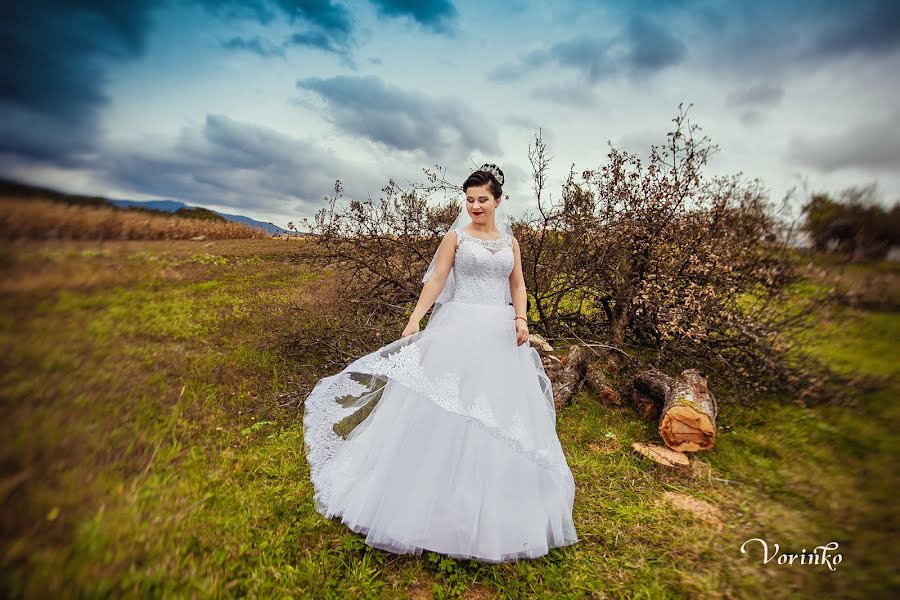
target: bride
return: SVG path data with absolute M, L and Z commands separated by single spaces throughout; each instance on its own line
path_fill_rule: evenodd
M 574 479 L 558 439 L 552 388 L 536 350 L 527 343 L 526 294 L 519 247 L 500 202 L 504 175 L 496 165 L 486 164 L 464 182 L 465 206 L 443 239 L 426 272 L 420 297 L 400 338 L 350 363 L 339 373 L 319 380 L 304 403 L 304 434 L 316 509 L 327 518 L 337 517 L 352 530 L 365 536 L 365 544 L 398 554 L 421 554 L 425 549 L 456 558 L 498 562 L 545 556 L 551 548 L 573 544 L 579 540 L 573 523 Z M 419 321 L 435 305 L 425 330 L 419 330 Z

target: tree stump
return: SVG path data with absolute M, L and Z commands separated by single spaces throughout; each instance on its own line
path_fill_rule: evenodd
M 658 431 L 666 445 L 676 451 L 691 451 L 708 450 L 714 446 L 716 435 L 715 422 L 718 410 L 716 401 L 708 387 L 705 373 L 696 369 L 687 369 L 675 378 L 665 397 Z

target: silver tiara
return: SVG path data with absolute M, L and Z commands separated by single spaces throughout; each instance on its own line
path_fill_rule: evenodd
M 479 170 L 492 174 L 497 180 L 500 185 L 504 185 L 504 176 L 502 172 L 495 164 L 487 163 L 482 165 Z

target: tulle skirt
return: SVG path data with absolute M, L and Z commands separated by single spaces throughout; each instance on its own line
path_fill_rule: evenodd
M 552 548 L 578 542 L 573 520 L 574 480 L 558 439 L 551 385 L 536 351 L 527 344 L 516 345 L 513 306 L 472 304 L 450 301 L 433 316 L 424 331 L 393 342 L 353 362 L 337 374 L 319 380 L 305 401 L 304 432 L 317 512 L 328 518 L 339 517 L 350 529 L 364 535 L 367 545 L 400 554 L 419 554 L 428 549 L 455 558 L 500 562 L 543 556 Z

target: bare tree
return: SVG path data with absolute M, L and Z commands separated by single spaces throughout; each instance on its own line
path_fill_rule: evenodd
M 681 104 L 665 145 L 652 146 L 646 167 L 637 156 L 611 146 L 605 164 L 577 175 L 573 164 L 556 200 L 546 191 L 551 156 L 539 130 L 528 150 L 535 201 L 534 208 L 512 224 L 521 247 L 532 328 L 559 342 L 591 342 L 619 350 L 619 358 L 635 351 L 657 365 L 688 360 L 709 368 L 720 367 L 735 381 L 761 389 L 785 386 L 795 391 L 809 387 L 813 366 L 791 355 L 791 334 L 824 296 L 786 302 L 788 286 L 800 278 L 778 220 L 759 181 L 744 182 L 740 175 L 706 178 L 702 170 L 716 148 L 688 118 Z M 335 206 L 341 190 L 339 181 L 328 203 L 308 225 L 317 235 L 314 260 L 342 269 L 346 298 L 379 305 L 380 315 L 400 320 L 410 311 L 421 289 L 421 275 L 457 210 L 458 202 L 429 203 L 439 193 L 454 195 L 462 190 L 439 169 L 424 169 L 428 181 L 403 190 L 391 180 L 379 202 L 352 200 L 346 209 Z

